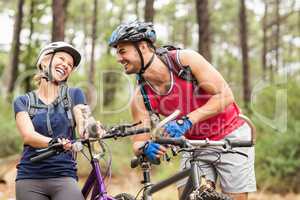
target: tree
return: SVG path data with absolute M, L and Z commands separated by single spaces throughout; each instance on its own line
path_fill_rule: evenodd
M 211 61 L 210 38 L 210 25 L 208 4 L 208 0 L 196 0 L 196 11 L 198 26 L 198 36 L 199 38 L 198 43 L 198 47 L 199 53 L 203 55 L 208 61 Z
M 93 16 L 92 21 L 92 42 L 91 53 L 90 66 L 88 76 L 89 89 L 88 94 L 88 102 L 91 102 L 93 97 L 92 92 L 94 88 L 95 84 L 95 62 L 94 58 L 95 44 L 97 36 L 97 16 L 98 4 L 98 0 L 94 0 Z
M 155 14 L 154 11 L 155 13 L 154 8 L 154 0 L 145 0 L 145 15 L 144 17 L 146 22 L 153 22 L 154 14 Z
M 262 21 L 263 38 L 262 41 L 263 46 L 262 51 L 262 76 L 264 80 L 266 79 L 267 63 L 266 57 L 267 53 L 267 49 L 268 49 L 267 45 L 268 41 L 267 32 L 267 17 L 268 9 L 268 5 L 269 4 L 265 3 L 264 8 L 264 15 Z
M 66 16 L 66 12 L 69 1 L 70 0 L 53 0 L 52 3 L 52 15 L 53 19 L 52 30 L 52 41 L 63 41 L 64 39 L 65 33 L 64 35 L 65 28 Z
M 5 93 L 8 94 L 12 93 L 13 90 L 15 86 L 15 82 L 17 77 L 18 71 L 19 60 L 20 50 L 20 34 L 22 29 L 23 17 L 23 10 L 24 0 L 18 0 L 18 6 L 17 11 L 15 17 L 14 29 L 10 57 L 9 65 L 5 70 L 3 76 L 3 85 Z
M 247 110 L 249 104 L 251 95 L 250 86 L 250 73 L 249 69 L 248 52 L 248 47 L 247 40 L 248 36 L 247 25 L 245 0 L 241 0 L 240 3 L 239 19 L 240 23 L 240 42 L 242 54 L 243 77 L 243 97 L 246 108 Z
M 278 71 L 279 67 L 279 51 L 280 45 L 279 47 L 280 43 L 280 15 L 279 10 L 280 4 L 280 0 L 276 0 L 276 23 L 275 27 L 276 25 L 275 34 L 275 55 L 276 67 L 276 71 Z
M 32 36 L 34 32 L 34 18 L 36 1 L 35 0 L 31 0 L 30 3 L 29 15 L 28 19 L 29 27 L 28 44 L 26 46 L 26 55 L 24 61 L 23 61 L 26 67 L 26 70 L 33 70 L 34 68 L 33 59 L 34 53 L 34 49 L 32 43 Z M 31 82 L 32 76 L 27 76 L 24 81 L 24 83 L 25 91 L 27 92 L 31 90 L 32 90 Z
M 138 21 L 140 17 L 139 12 L 139 0 L 135 0 L 135 8 L 134 6 L 135 10 L 135 14 Z

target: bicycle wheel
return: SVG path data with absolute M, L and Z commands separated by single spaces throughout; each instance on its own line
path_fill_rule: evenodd
M 134 200 L 135 198 L 135 197 L 129 194 L 126 193 L 122 193 L 117 195 L 114 197 L 116 200 Z
M 227 195 L 220 193 L 219 193 L 212 189 L 208 189 L 210 190 L 206 190 L 201 193 L 199 198 L 196 200 L 233 200 L 232 198 Z

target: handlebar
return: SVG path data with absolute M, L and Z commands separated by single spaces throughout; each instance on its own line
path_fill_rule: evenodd
M 252 142 L 250 141 L 230 140 L 229 139 L 221 141 L 214 141 L 206 139 L 207 140 L 190 140 L 183 138 L 160 138 L 153 141 L 159 144 L 167 145 L 171 145 L 178 146 L 182 148 L 195 147 L 201 147 L 220 146 L 225 148 L 242 147 L 249 147 L 253 146 Z
M 72 151 L 77 152 L 82 150 L 82 145 L 85 144 L 92 142 L 100 141 L 104 139 L 108 139 L 112 138 L 116 139 L 121 137 L 125 137 L 138 134 L 146 133 L 150 131 L 150 129 L 148 128 L 142 128 L 127 130 L 128 127 L 132 127 L 138 124 L 134 124 L 132 125 L 121 125 L 113 127 L 108 130 L 105 135 L 99 138 L 99 137 L 90 138 L 86 139 L 77 139 L 73 141 L 72 142 Z M 58 154 L 64 151 L 63 146 L 63 145 L 59 143 L 54 143 L 56 144 L 51 145 L 48 147 L 43 149 L 37 150 L 38 155 L 34 156 L 30 158 L 30 161 L 34 163 L 44 160 L 50 157 Z M 92 126 L 91 129 L 93 128 Z
M 218 146 L 224 148 L 224 150 L 228 150 L 228 151 L 242 154 L 241 153 L 237 151 L 232 151 L 229 149 L 236 147 L 249 147 L 253 146 L 253 145 L 252 141 L 228 140 L 230 139 L 219 141 L 214 141 L 206 139 L 207 140 L 190 140 L 183 138 L 159 138 L 154 140 L 154 142 L 163 145 L 172 145 L 180 147 L 183 151 L 184 149 L 189 150 L 194 150 L 200 147 L 216 147 Z M 139 157 L 134 157 L 131 161 L 131 168 L 136 168 L 139 164 L 140 166 L 143 162 L 147 162 L 143 156 L 137 156 Z
M 38 162 L 46 159 L 62 152 L 63 150 L 63 145 L 59 143 L 54 143 L 56 144 L 53 144 L 48 147 L 43 149 L 37 150 L 38 155 L 31 157 L 30 160 L 32 163 L 36 163 Z

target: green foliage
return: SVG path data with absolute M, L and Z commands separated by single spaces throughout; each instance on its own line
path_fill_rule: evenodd
M 288 95 L 289 93 L 287 106 L 288 114 L 287 130 L 284 132 L 279 132 L 266 125 L 263 121 L 255 121 L 258 129 L 258 139 L 256 149 L 257 154 L 256 167 L 257 177 L 259 186 L 268 188 L 278 192 L 285 192 L 290 191 L 299 192 L 300 162 L 300 136 L 299 138 L 300 130 L 299 112 L 300 106 L 298 100 L 300 97 L 300 86 L 294 81 L 289 81 L 286 86 L 286 91 Z M 263 92 L 263 96 L 259 104 L 259 109 L 261 113 L 265 113 L 269 118 L 273 117 L 275 112 L 273 104 L 269 103 L 274 101 L 274 97 L 277 88 L 274 86 Z
M 8 62 L 8 58 L 6 54 L 1 52 L 0 53 L 0 76 L 1 78 L 2 74 L 4 71 L 5 66 L 7 66 Z
M 21 150 L 22 146 L 22 141 L 21 141 L 19 133 L 17 132 L 13 113 L 11 104 L 4 102 L 1 98 L 0 100 L 0 106 L 1 110 L 0 121 L 1 121 L 0 126 L 0 135 L 1 133 L 0 142 L 0 157 L 4 157 L 18 153 Z

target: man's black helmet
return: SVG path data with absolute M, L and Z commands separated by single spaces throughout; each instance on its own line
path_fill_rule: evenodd
M 136 42 L 144 40 L 154 43 L 156 40 L 156 33 L 151 22 L 145 22 L 133 21 L 135 22 L 124 23 L 118 26 L 113 32 L 109 40 L 109 46 L 114 47 L 116 47 L 117 44 L 121 42 Z

